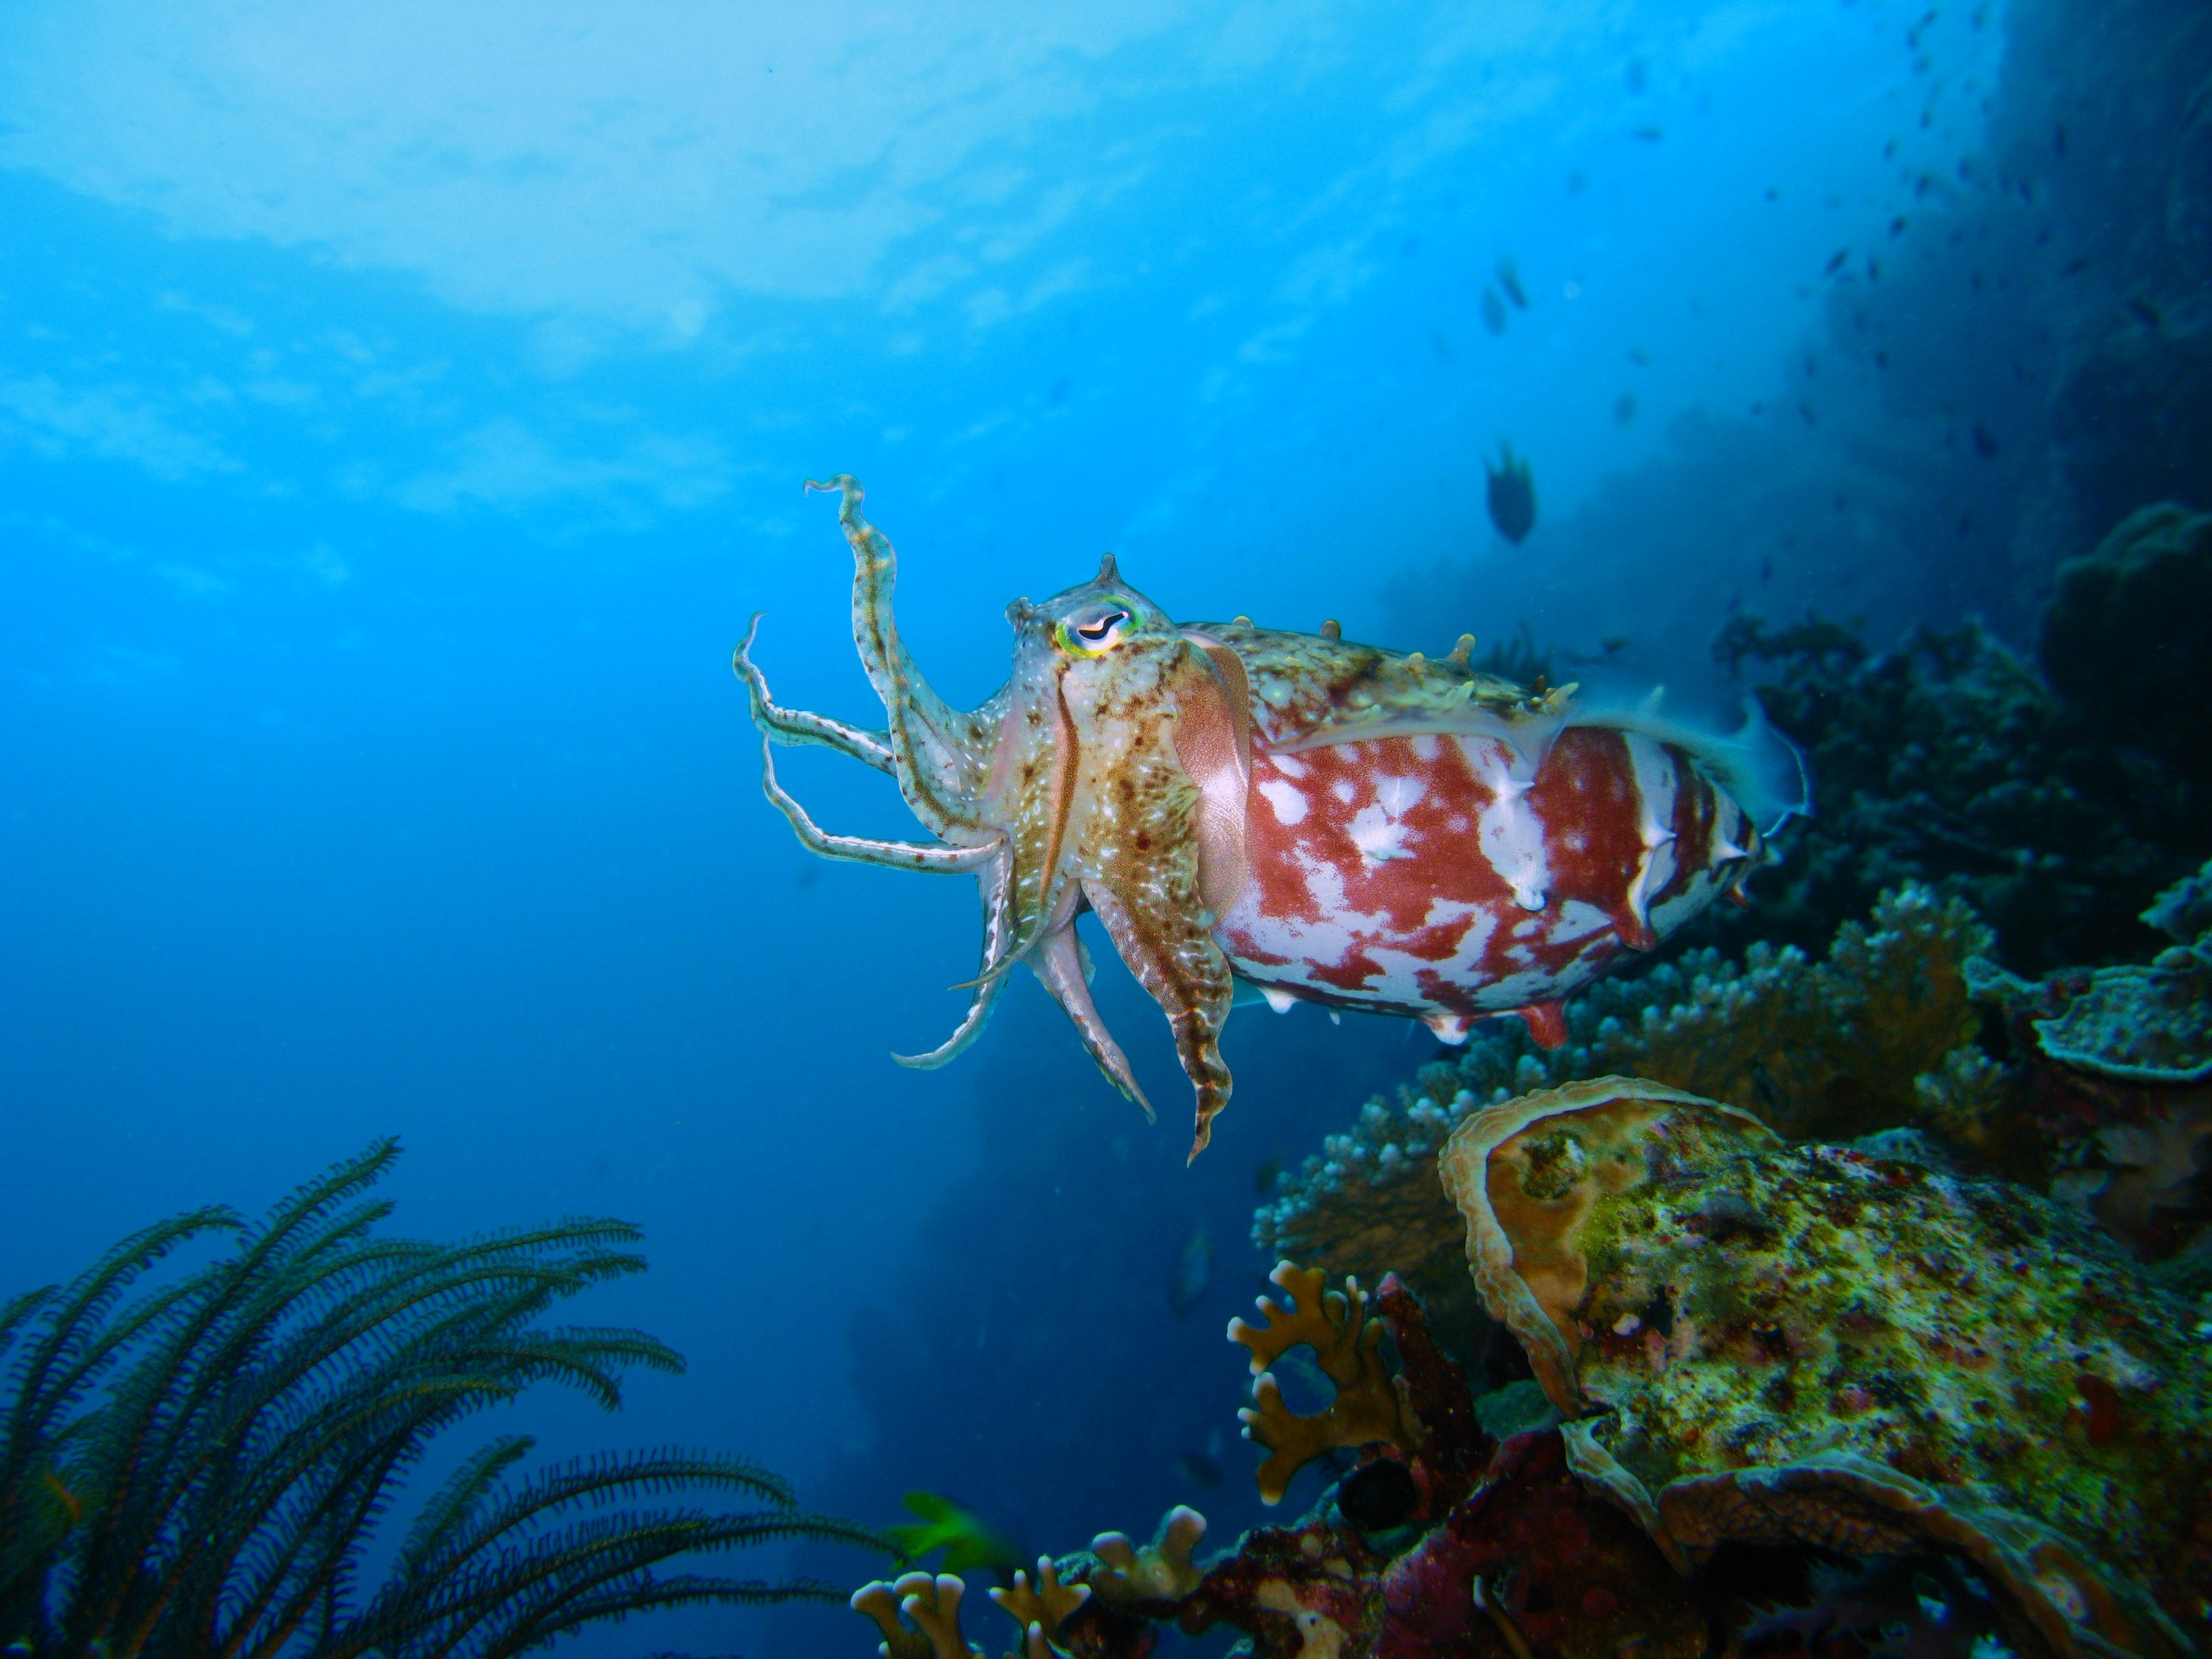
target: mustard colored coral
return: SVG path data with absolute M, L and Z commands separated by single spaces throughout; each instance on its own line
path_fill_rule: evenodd
M 1347 1279 L 1343 1292 L 1328 1291 L 1324 1272 L 1298 1268 L 1288 1261 L 1278 1263 L 1269 1279 L 1285 1292 L 1289 1306 L 1262 1297 L 1258 1304 L 1264 1323 L 1257 1328 L 1239 1318 L 1230 1321 L 1228 1337 L 1250 1349 L 1255 1404 L 1238 1412 L 1248 1437 L 1271 1453 L 1256 1474 L 1261 1496 L 1269 1505 L 1280 1502 L 1296 1471 L 1330 1449 L 1385 1443 L 1408 1448 L 1413 1441 L 1406 1407 L 1381 1357 L 1383 1325 L 1366 1316 L 1368 1297 L 1355 1279 Z M 1301 1346 L 1312 1348 L 1316 1364 L 1334 1386 L 1334 1397 L 1322 1411 L 1305 1417 L 1290 1411 L 1271 1369 L 1285 1354 Z

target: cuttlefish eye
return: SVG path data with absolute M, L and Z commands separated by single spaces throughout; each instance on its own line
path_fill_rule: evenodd
M 1130 611 L 1109 602 L 1091 605 L 1059 623 L 1056 631 L 1058 645 L 1062 651 L 1079 657 L 1097 657 L 1113 648 L 1126 635 L 1133 620 Z

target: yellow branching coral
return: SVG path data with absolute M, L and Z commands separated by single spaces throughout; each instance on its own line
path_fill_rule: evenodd
M 1384 1324 L 1366 1316 L 1367 1293 L 1350 1277 L 1343 1292 L 1328 1291 L 1323 1271 L 1301 1269 L 1285 1260 L 1269 1276 L 1291 1300 L 1289 1309 L 1265 1297 L 1257 1304 L 1267 1323 L 1260 1328 L 1232 1318 L 1227 1336 L 1251 1350 L 1255 1406 L 1239 1411 L 1246 1437 L 1271 1451 L 1256 1474 L 1262 1500 L 1271 1505 L 1281 1500 L 1295 1472 L 1328 1449 L 1388 1443 L 1410 1452 L 1416 1443 L 1409 1409 L 1380 1354 Z M 1302 1346 L 1312 1347 L 1321 1370 L 1335 1384 L 1335 1396 L 1323 1411 L 1304 1418 L 1289 1410 L 1270 1367 L 1289 1351 Z
M 885 1638 L 878 1648 L 883 1659 L 980 1659 L 983 1650 L 968 1643 L 960 1626 L 959 1608 L 966 1590 L 963 1581 L 956 1575 L 919 1572 L 903 1576 L 894 1583 L 870 1583 L 854 1594 L 851 1608 L 874 1622 Z M 1050 1641 L 1062 1622 L 1091 1596 L 1088 1586 L 1062 1584 L 1049 1559 L 1039 1559 L 1036 1584 L 1017 1571 L 1012 1589 L 992 1589 L 991 1598 L 1018 1622 L 1017 1650 L 1005 1659 L 1052 1659 L 1062 1651 Z
M 1207 1522 L 1200 1512 L 1179 1504 L 1168 1512 L 1152 1541 L 1139 1550 L 1125 1534 L 1107 1533 L 1095 1538 L 1091 1548 L 1100 1565 L 1091 1577 L 1091 1586 L 1107 1602 L 1179 1601 L 1194 1591 L 1204 1574 L 1194 1559 L 1194 1549 L 1206 1531 Z
M 1033 1644 L 1057 1634 L 1064 1620 L 1089 1599 L 1092 1592 L 1088 1584 L 1062 1584 L 1054 1563 L 1048 1557 L 1038 1558 L 1036 1581 L 1033 1586 L 1025 1573 L 1017 1570 L 1012 1589 L 993 1588 L 989 1593 L 994 1601 L 1018 1621 Z
M 854 1593 L 849 1602 L 854 1611 L 871 1619 L 884 1634 L 878 1650 L 884 1659 L 971 1659 L 979 1650 L 971 1648 L 961 1632 L 958 1611 L 965 1587 L 959 1577 L 918 1572 L 902 1576 L 894 1583 L 872 1582 Z M 902 1622 L 902 1613 L 911 1626 Z

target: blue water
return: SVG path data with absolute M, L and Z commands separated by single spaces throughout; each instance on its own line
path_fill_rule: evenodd
M 618 1419 L 549 1400 L 527 1409 L 562 1449 L 678 1442 L 741 1449 L 793 1475 L 806 1498 L 884 1522 L 908 1485 L 969 1494 L 1045 1549 L 1151 1525 L 1243 1382 L 1218 1328 L 1263 1266 L 1244 1239 L 1257 1166 L 1303 1154 L 1425 1050 L 1395 1023 L 1239 1013 L 1231 1036 L 1241 1090 L 1195 1173 L 1182 1169 L 1186 1099 L 1157 1016 L 1109 966 L 1103 999 L 1166 1121 L 1144 1125 L 1025 980 L 978 1051 L 939 1074 L 892 1066 L 956 1021 L 978 927 L 970 885 L 810 862 L 759 793 L 757 744 L 727 658 L 751 611 L 767 610 L 758 654 L 786 702 L 870 719 L 846 623 L 850 560 L 811 476 L 854 471 L 903 556 L 901 623 L 940 690 L 979 702 L 1005 674 L 1005 604 L 1086 579 L 1102 550 L 1167 608 L 1442 650 L 1462 629 L 1586 649 L 1621 633 L 1620 674 L 1718 704 L 1705 641 L 1731 606 L 1864 616 L 1874 635 L 1978 609 L 2016 620 L 2028 435 L 1978 459 L 1958 434 L 2014 411 L 1999 366 L 2049 344 L 1997 296 L 1943 282 L 1943 229 L 1980 191 L 2013 21 L 2004 5 L 1549 0 L 1482 5 L 1087 6 L 155 6 L 22 1 L 0 17 L 0 1289 L 65 1276 L 132 1225 L 212 1199 L 254 1207 L 381 1133 L 402 1136 L 401 1225 L 441 1235 L 586 1210 L 645 1222 L 653 1272 L 598 1296 L 588 1317 L 645 1325 L 689 1355 L 684 1378 L 640 1380 Z M 912 833 L 883 780 L 813 751 L 786 772 L 823 823 L 863 834 Z M 1517 550 L 1485 520 L 1481 463 L 1506 438 L 1534 465 L 1542 517 Z M 1177 1249 L 1202 1221 L 1220 1245 L 1209 1297 L 1179 1319 L 1165 1293 Z M 866 1652 L 860 1623 L 836 1609 L 774 1627 L 787 1650 Z M 762 1643 L 764 1624 L 672 1619 L 651 1645 Z M 1900 392 L 1848 343 L 1868 305 L 1914 383 Z M 1530 300 L 1493 334 L 1480 295 L 1510 256 Z M 1256 1514 L 1232 1438 L 1217 1531 Z M 1061 1285 L 1106 1299 L 1024 1324 Z

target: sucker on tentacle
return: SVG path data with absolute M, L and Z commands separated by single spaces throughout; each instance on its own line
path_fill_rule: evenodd
M 985 913 L 980 968 L 967 1013 L 944 1043 L 900 1063 L 926 1068 L 947 1063 L 976 1040 L 1012 966 L 1025 962 L 1067 1014 L 1103 1075 L 1152 1116 L 1127 1058 L 1096 1011 L 1078 919 L 1089 908 L 1167 1018 L 1197 1103 L 1194 1158 L 1231 1091 L 1218 1040 L 1241 983 L 1282 1012 L 1298 1000 L 1415 1018 L 1446 1042 L 1464 1041 L 1473 1019 L 1516 1013 L 1546 1047 L 1565 1040 L 1561 1000 L 1626 953 L 1648 950 L 1718 896 L 1735 898 L 1766 853 L 1754 816 L 1807 811 L 1802 762 L 1755 717 L 1731 740 L 1662 721 L 1653 708 L 1603 711 L 1577 704 L 1574 686 L 1532 691 L 1471 668 L 1472 638 L 1435 661 L 1348 642 L 1332 622 L 1314 635 L 1257 629 L 1247 619 L 1182 626 L 1124 581 L 1110 554 L 1091 581 L 1044 601 L 1008 606 L 1016 643 L 1009 684 L 973 712 L 951 708 L 929 687 L 901 641 L 893 614 L 896 551 L 862 514 L 859 483 L 839 474 L 809 489 L 836 491 L 854 562 L 854 639 L 887 717 L 881 731 L 776 705 L 751 655 L 758 616 L 732 658 L 763 738 L 763 789 L 811 852 L 850 861 L 976 877 Z M 823 831 L 775 777 L 772 744 L 823 745 L 890 774 L 935 842 L 900 842 Z

